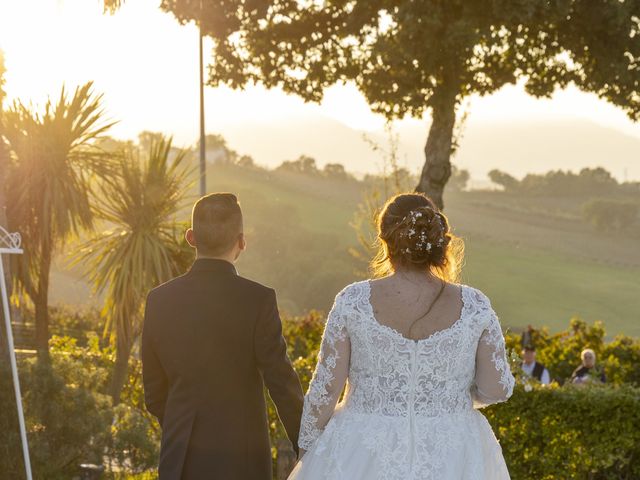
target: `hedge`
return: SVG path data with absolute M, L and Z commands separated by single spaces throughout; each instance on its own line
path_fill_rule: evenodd
M 640 479 L 640 389 L 629 386 L 570 386 L 554 387 L 535 386 L 530 392 L 518 385 L 510 401 L 486 408 L 483 412 L 487 417 L 500 441 L 511 476 L 515 480 L 587 479 L 600 480 L 610 480 Z

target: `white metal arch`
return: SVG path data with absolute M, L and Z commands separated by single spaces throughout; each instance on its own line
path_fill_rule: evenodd
M 9 301 L 2 256 L 6 254 L 22 254 L 21 243 L 21 237 L 19 233 L 10 233 L 0 225 L 0 285 L 2 305 L 5 322 L 8 345 L 15 393 L 23 452 L 26 475 L 27 480 L 32 480 L 32 476 L 27 436 L 22 401 L 12 330 L 11 325 Z

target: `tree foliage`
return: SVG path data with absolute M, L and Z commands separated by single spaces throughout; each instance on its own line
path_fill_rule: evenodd
M 46 353 L 49 339 L 48 314 L 49 273 L 54 252 L 61 247 L 73 236 L 93 226 L 90 194 L 92 176 L 109 176 L 112 170 L 108 157 L 94 144 L 114 123 L 105 121 L 102 106 L 102 95 L 95 94 L 91 82 L 75 89 L 71 96 L 64 87 L 55 103 L 50 98 L 41 113 L 17 100 L 4 115 L 2 129 L 11 153 L 7 168 L 4 187 L 7 195 L 7 216 L 10 229 L 22 233 L 26 253 L 12 259 L 15 274 L 19 285 L 34 303 L 36 310 L 36 338 L 38 350 Z
M 184 227 L 175 217 L 183 205 L 189 185 L 189 171 L 184 164 L 186 152 L 182 151 L 171 160 L 171 140 L 161 137 L 151 136 L 147 148 L 128 149 L 120 156 L 117 175 L 100 181 L 96 209 L 97 218 L 111 227 L 88 241 L 81 250 L 76 262 L 83 264 L 87 275 L 97 292 L 106 292 L 104 311 L 106 319 L 105 334 L 115 337 L 118 355 L 112 389 L 113 402 L 118 403 L 133 342 L 141 332 L 144 301 L 149 290 L 183 272 L 192 261 L 192 253 L 182 238 Z
M 453 191 L 463 191 L 467 188 L 470 178 L 470 174 L 468 170 L 464 169 L 460 169 L 453 165 L 452 168 L 452 173 L 451 177 L 449 181 L 449 185 Z
M 301 155 L 298 159 L 290 161 L 285 161 L 276 169 L 281 171 L 304 174 L 309 175 L 317 175 L 319 171 L 316 164 L 316 160 L 313 158 L 305 155 Z
M 591 326 L 579 318 L 574 318 L 570 320 L 569 329 L 552 334 L 547 328 L 529 329 L 530 341 L 536 347 L 538 360 L 547 366 L 552 377 L 560 383 L 564 382 L 569 379 L 574 369 L 581 364 L 580 354 L 583 349 L 592 348 L 596 354 L 597 362 L 605 371 L 608 383 L 612 383 L 617 385 L 628 384 L 640 387 L 640 371 L 635 367 L 640 361 L 640 339 L 618 334 L 612 341 L 606 341 L 606 331 L 602 322 L 596 322 Z M 522 336 L 509 331 L 506 338 L 508 348 L 516 352 L 520 351 L 522 344 Z
M 571 171 L 555 170 L 540 174 L 527 174 L 523 179 L 519 180 L 507 173 L 496 169 L 490 171 L 488 175 L 492 182 L 503 187 L 505 191 L 513 193 L 523 193 L 535 195 L 571 196 L 606 195 L 621 191 L 620 185 L 610 172 L 601 167 L 583 168 L 577 174 Z
M 472 94 L 486 95 L 521 79 L 527 92 L 536 96 L 549 96 L 557 89 L 573 84 L 620 107 L 634 120 L 640 119 L 640 0 L 585 0 L 533 1 L 484 0 L 478 1 L 398 0 L 338 0 L 316 1 L 280 0 L 222 1 L 163 0 L 162 8 L 173 13 L 180 22 L 197 21 L 204 33 L 216 41 L 210 78 L 210 85 L 226 84 L 238 89 L 250 83 L 261 83 L 268 87 L 277 87 L 311 101 L 320 102 L 326 88 L 337 83 L 353 82 L 366 98 L 373 111 L 392 119 L 406 116 L 421 117 L 429 110 L 433 120 L 425 149 L 426 161 L 418 189 L 427 192 L 442 206 L 442 191 L 451 173 L 450 158 L 452 152 L 456 109 L 462 99 Z
M 599 230 L 608 232 L 624 230 L 632 227 L 637 224 L 639 219 L 640 205 L 636 202 L 611 199 L 593 199 L 583 205 L 583 215 L 585 220 Z

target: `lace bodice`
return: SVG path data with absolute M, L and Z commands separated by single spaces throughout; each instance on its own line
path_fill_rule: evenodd
M 338 294 L 327 321 L 316 368 L 305 399 L 299 442 L 300 447 L 306 450 L 310 449 L 330 419 L 347 380 L 348 384 L 342 404 L 345 409 L 359 413 L 411 419 L 460 413 L 507 399 L 512 393 L 514 381 L 507 362 L 503 335 L 496 315 L 487 297 L 478 290 L 467 286 L 461 286 L 462 306 L 460 317 L 449 327 L 421 340 L 413 340 L 406 338 L 395 330 L 376 321 L 370 299 L 370 282 L 364 281 L 351 284 Z

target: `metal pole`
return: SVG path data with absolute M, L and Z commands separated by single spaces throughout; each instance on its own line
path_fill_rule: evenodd
M 204 94 L 204 70 L 203 47 L 203 38 L 201 25 L 199 28 L 199 81 L 200 103 L 200 193 L 203 197 L 206 193 L 206 168 L 205 155 L 206 151 L 205 130 Z
M 0 255 L 0 285 L 7 337 L 15 393 L 22 444 L 24 461 L 27 480 L 32 480 L 32 475 L 24 415 L 22 404 L 22 399 L 18 373 L 11 325 L 9 304 L 5 279 L 4 274 L 4 270 L 1 252 Z

